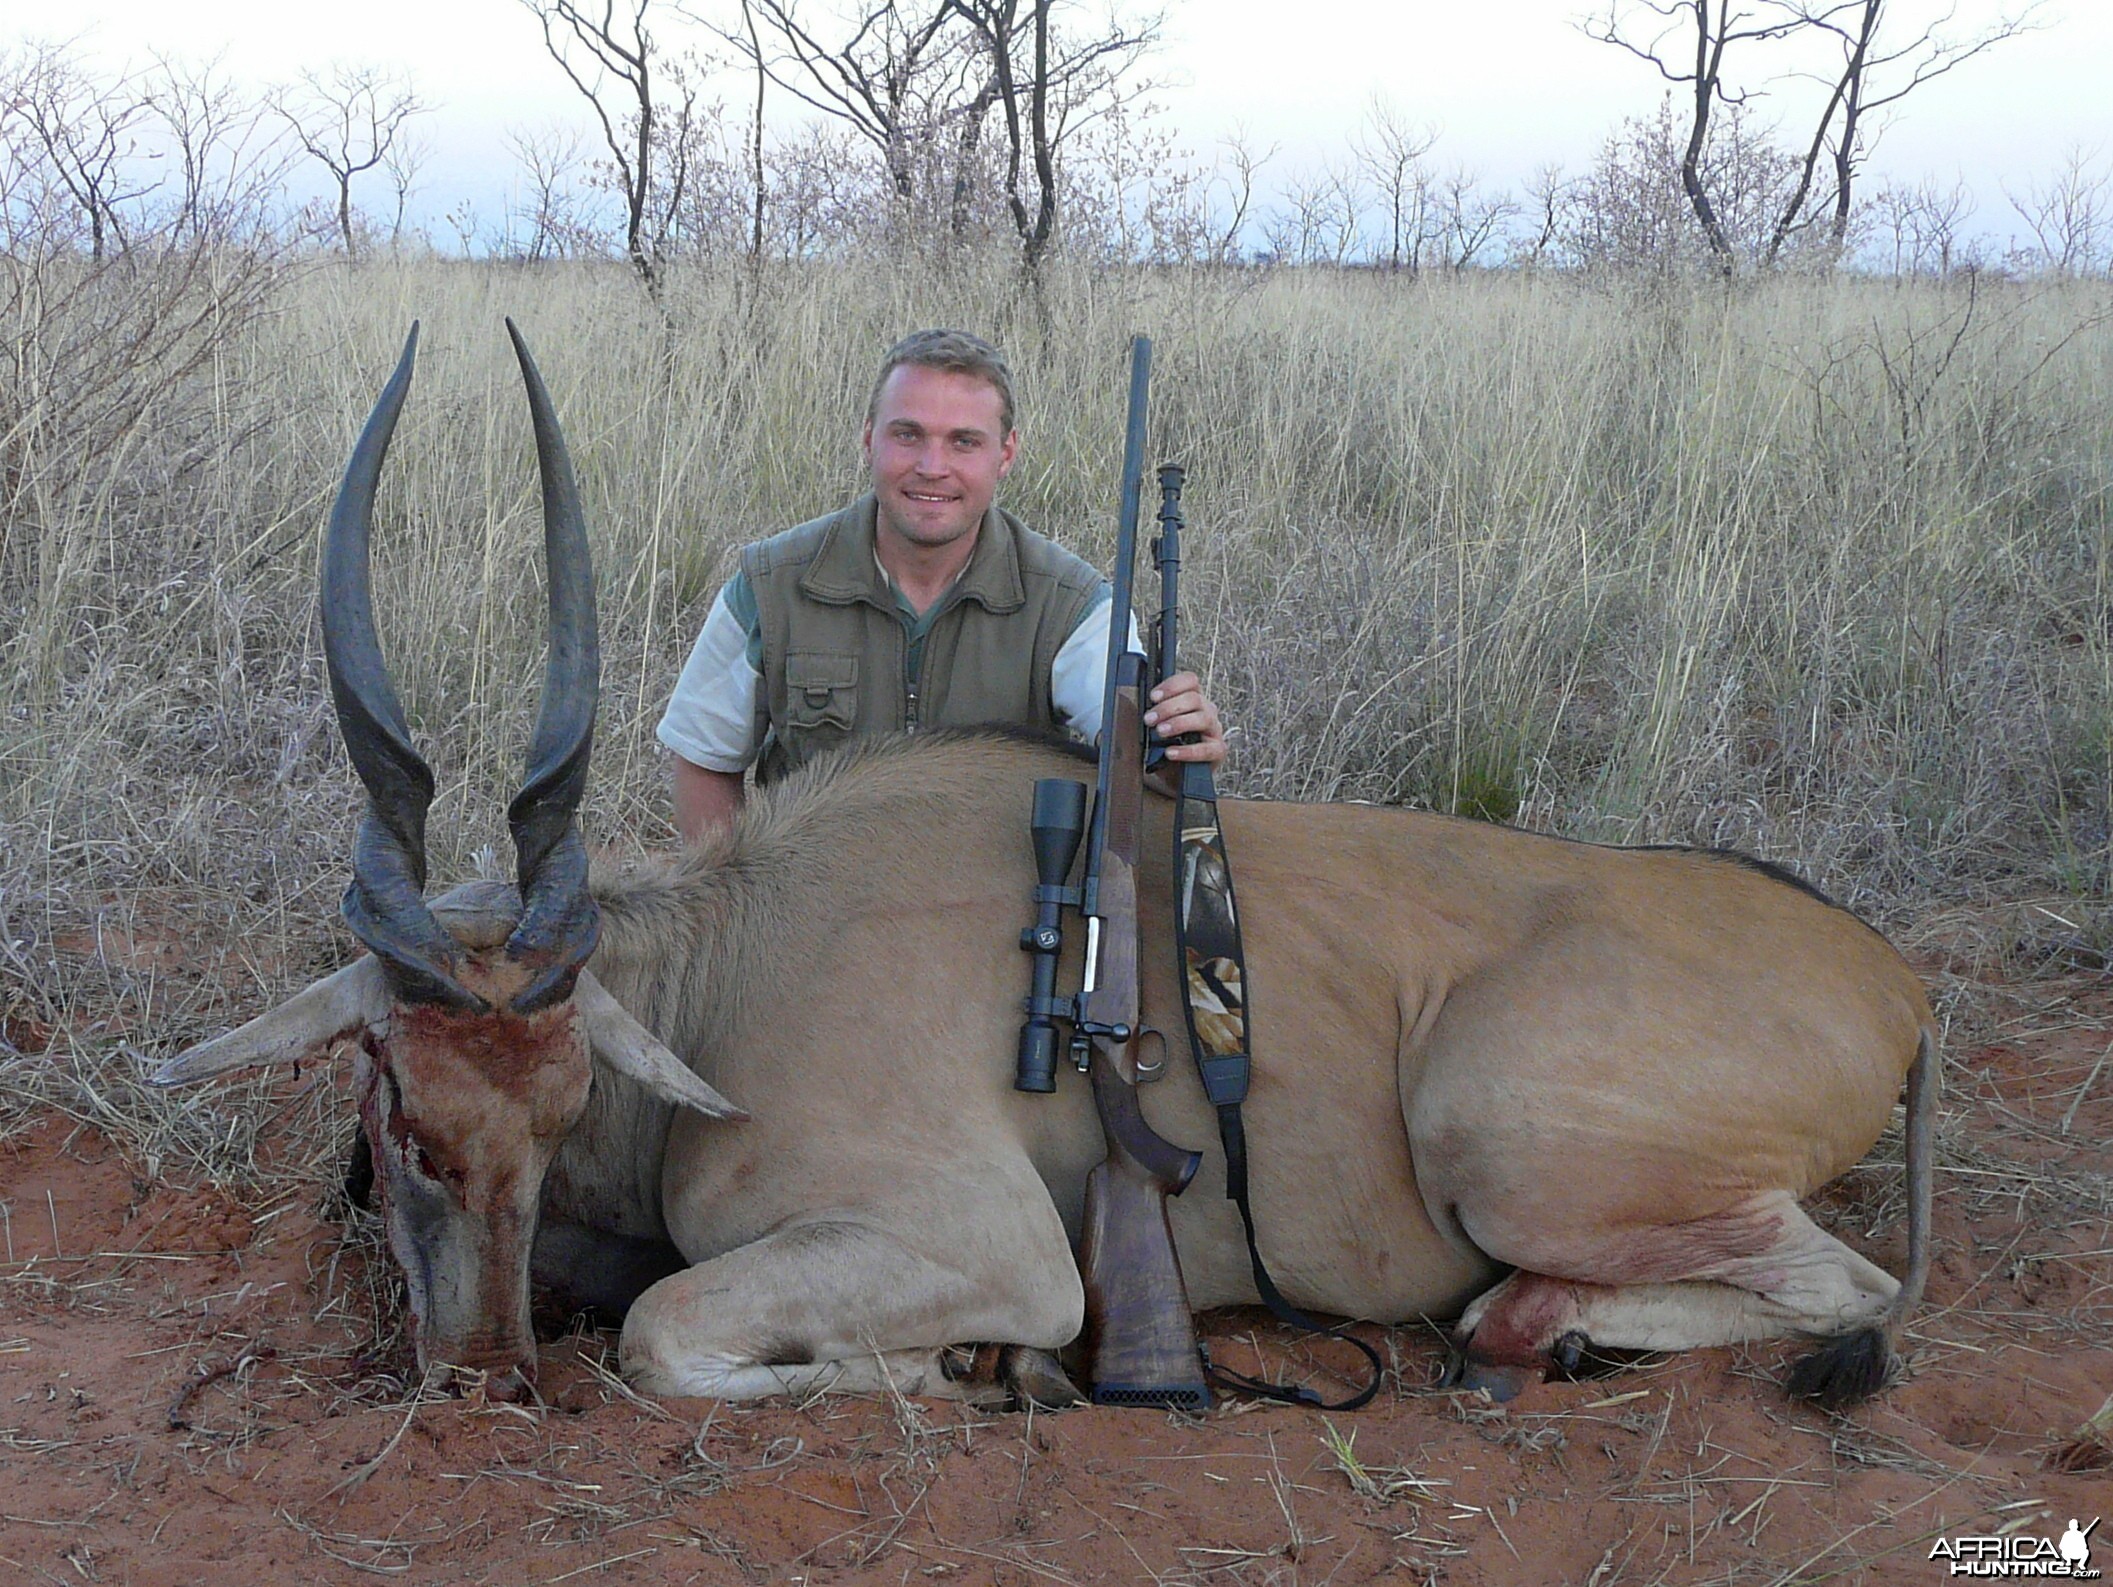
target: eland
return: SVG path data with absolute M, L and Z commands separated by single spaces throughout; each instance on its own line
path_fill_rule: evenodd
M 1085 1084 L 1034 1097 L 1011 1086 L 1024 974 L 1016 934 L 1035 881 L 1025 822 L 1036 778 L 1080 773 L 1076 750 L 999 729 L 859 742 L 758 793 L 729 831 L 623 868 L 589 862 L 575 819 L 589 764 L 599 669 L 588 540 L 557 420 L 533 361 L 509 322 L 533 414 L 545 509 L 551 653 L 524 785 L 509 807 L 518 879 L 425 897 L 424 819 L 434 787 L 383 665 L 368 586 L 375 483 L 410 382 L 417 328 L 356 446 L 329 528 L 322 585 L 325 647 L 338 722 L 368 798 L 343 914 L 368 954 L 253 1022 L 166 1062 L 153 1078 L 170 1085 L 304 1056 L 351 1037 L 362 1135 L 422 1364 L 518 1398 L 534 1387 L 533 1285 L 622 1317 L 621 1366 L 647 1392 L 747 1398 L 830 1386 L 1062 1403 L 1074 1393 L 1055 1354 L 1079 1334 L 1084 1300 L 1073 1251 L 1086 1175 L 1105 1147 Z M 1721 851 L 1607 848 L 1401 808 L 1225 801 L 1257 1017 L 1247 1125 L 1260 1246 L 1285 1295 L 1302 1308 L 1369 1320 L 1456 1318 L 1457 1381 L 1507 1395 L 1587 1349 L 1680 1350 L 1799 1334 L 1818 1341 L 1790 1375 L 1793 1393 L 1840 1403 L 1880 1387 L 1928 1273 L 1937 1040 L 1919 980 L 1876 931 L 1783 871 Z M 1168 918 L 1169 801 L 1148 798 L 1140 886 L 1144 1016 L 1171 1051 L 1142 1104 L 1155 1130 L 1204 1154 L 1198 1181 L 1169 1210 L 1189 1296 L 1202 1309 L 1257 1300 L 1211 1111 L 1186 1055 Z M 1818 1228 L 1800 1203 L 1869 1151 L 1907 1082 L 1905 1281 Z M 996 1344 L 990 1375 L 956 1376 L 960 1344 Z

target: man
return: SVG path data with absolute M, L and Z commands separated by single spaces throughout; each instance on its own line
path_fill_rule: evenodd
M 999 350 L 967 332 L 916 332 L 887 352 L 872 391 L 861 441 L 873 488 L 851 507 L 743 548 L 740 569 L 716 598 L 657 732 L 672 753 L 675 823 L 688 841 L 731 821 L 743 802 L 743 773 L 752 763 L 767 782 L 856 733 L 1000 721 L 1071 732 L 1091 742 L 1099 733 L 1112 591 L 1096 570 L 994 506 L 995 492 L 1017 457 L 1010 373 Z M 1196 743 L 1170 745 L 1169 758 L 1216 764 L 1227 750 L 1219 713 L 1186 671 L 1153 688 L 1144 720 L 1169 740 L 1194 733 Z

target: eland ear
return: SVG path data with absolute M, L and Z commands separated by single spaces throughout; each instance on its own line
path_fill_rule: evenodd
M 631 1078 L 662 1099 L 713 1118 L 735 1121 L 749 1120 L 750 1115 L 707 1084 L 623 1008 L 592 974 L 582 971 L 573 992 L 573 1003 L 584 1025 L 593 1053 L 617 1072 Z
M 149 1084 L 165 1087 L 199 1082 L 244 1067 L 297 1061 L 335 1038 L 380 1022 L 392 1007 L 392 996 L 380 961 L 370 954 L 299 992 L 291 999 L 233 1031 L 191 1048 L 146 1075 Z

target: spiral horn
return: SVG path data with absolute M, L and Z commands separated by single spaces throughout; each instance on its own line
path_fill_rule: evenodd
M 380 650 L 372 608 L 370 554 L 373 505 L 380 472 L 412 378 L 419 328 L 414 321 L 400 359 L 355 444 L 327 528 L 320 604 L 326 662 L 338 722 L 349 757 L 368 794 L 368 808 L 355 841 L 352 878 L 341 909 L 353 934 L 383 961 L 399 994 L 408 1000 L 481 1011 L 489 1005 L 458 982 L 456 944 L 425 907 L 425 820 L 434 790 L 433 773 L 415 748 Z

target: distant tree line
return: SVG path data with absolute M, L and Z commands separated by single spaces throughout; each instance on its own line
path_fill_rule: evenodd
M 2021 243 L 1990 243 L 1962 186 L 1868 179 L 1873 140 L 1910 94 L 2033 24 L 2029 7 L 1967 36 L 1893 17 L 1902 0 L 1610 0 L 1583 28 L 1657 70 L 1664 99 L 1610 131 L 1580 170 L 1551 165 L 1509 190 L 1442 156 L 1440 130 L 1378 100 L 1337 156 L 1302 168 L 1237 134 L 1203 154 L 1180 146 L 1151 103 L 1163 13 L 1036 0 L 519 0 L 588 113 L 580 125 L 513 128 L 511 195 L 495 214 L 458 202 L 435 235 L 406 221 L 428 149 L 418 130 L 430 106 L 402 74 L 345 64 L 260 90 L 172 60 L 108 70 L 70 47 L 31 44 L 0 55 L 0 251 L 12 259 L 199 256 L 233 247 L 258 262 L 314 251 L 430 247 L 520 261 L 622 257 L 653 293 L 679 261 L 835 259 L 902 247 L 937 253 L 1004 246 L 1031 272 L 1059 253 L 1098 263 L 1355 267 L 1402 274 L 1506 267 L 1674 275 L 1852 268 L 1901 277 L 1983 270 L 2089 276 L 2113 270 L 2113 164 L 2082 150 L 2006 194 Z M 326 197 L 298 206 L 285 196 L 302 169 Z M 737 104 L 707 93 L 727 81 L 748 83 Z

